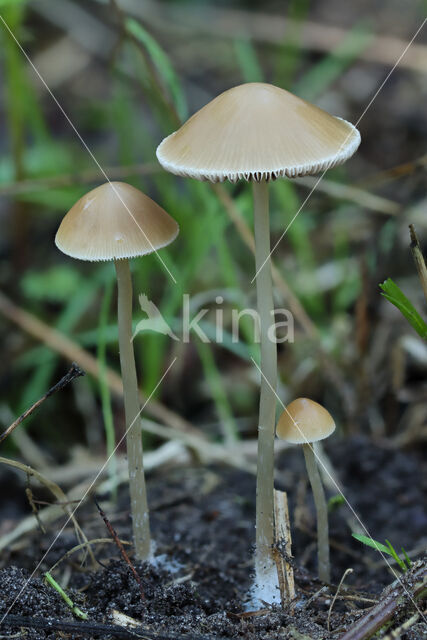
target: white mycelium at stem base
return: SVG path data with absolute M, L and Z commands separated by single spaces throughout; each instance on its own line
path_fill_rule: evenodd
M 167 245 L 175 239 L 179 231 L 177 223 L 156 203 L 133 186 L 120 182 L 105 183 L 94 189 L 81 198 L 64 217 L 56 235 L 55 242 L 59 249 L 71 257 L 89 261 L 115 261 L 118 285 L 118 319 L 120 358 L 123 381 L 127 436 L 127 447 L 133 529 L 136 557 L 140 562 L 150 558 L 151 543 L 142 451 L 140 407 L 132 339 L 132 284 L 128 258 L 146 255 Z
M 274 539 L 274 497 L 273 493 L 274 461 L 274 442 L 277 375 L 277 348 L 271 328 L 274 324 L 274 308 L 271 270 L 268 184 L 264 181 L 253 183 L 255 241 L 256 259 L 256 284 L 258 310 L 260 321 L 261 357 L 261 386 L 259 410 L 258 438 L 257 487 L 256 514 L 256 548 L 255 555 L 256 591 L 262 599 L 271 601 L 271 595 L 278 597 L 276 568 L 272 551 Z M 263 599 L 261 594 L 268 596 Z
M 147 560 L 150 555 L 151 540 L 145 478 L 143 463 L 143 452 L 141 430 L 140 404 L 132 336 L 132 281 L 128 259 L 115 260 L 118 288 L 118 322 L 120 361 L 122 376 L 124 397 L 127 451 L 133 535 L 136 557 L 141 561 Z

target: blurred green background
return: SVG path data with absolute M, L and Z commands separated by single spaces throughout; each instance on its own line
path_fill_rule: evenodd
M 231 308 L 255 307 L 253 255 L 245 242 L 246 227 L 252 229 L 251 192 L 249 184 L 225 185 L 220 188 L 167 174 L 156 162 L 155 149 L 186 118 L 223 90 L 242 82 L 265 81 L 290 90 L 334 114 L 358 124 L 363 139 L 359 152 L 344 166 L 330 171 L 305 203 L 316 179 L 280 180 L 271 185 L 271 230 L 273 246 L 300 207 L 304 207 L 273 254 L 276 269 L 276 305 L 294 311 L 296 341 L 279 346 L 280 396 L 284 403 L 301 394 L 326 404 L 344 433 L 363 432 L 382 439 L 401 436 L 402 432 L 425 438 L 427 348 L 380 295 L 378 284 L 391 275 L 422 312 L 424 304 L 409 250 L 408 223 L 414 223 L 422 243 L 426 233 L 425 173 L 427 74 L 427 31 L 423 29 L 390 77 L 390 72 L 424 19 L 427 3 L 395 1 L 344 3 L 335 0 L 274 2 L 159 2 L 140 0 L 97 1 L 1 0 L 0 177 L 0 285 L 2 293 L 16 305 L 6 318 L 5 301 L 1 301 L 0 419 L 4 428 L 61 377 L 70 366 L 70 358 L 45 344 L 50 328 L 71 340 L 75 348 L 84 348 L 100 365 L 102 376 L 89 375 L 50 400 L 25 425 L 31 438 L 58 460 L 64 460 L 77 442 L 100 454 L 105 450 L 105 431 L 116 438 L 124 432 L 121 399 L 107 383 L 106 366 L 119 371 L 115 302 L 114 270 L 112 264 L 75 262 L 58 252 L 53 237 L 64 214 L 82 194 L 105 181 L 94 157 L 111 180 L 124 180 L 145 191 L 179 221 L 181 235 L 160 255 L 177 280 L 174 284 L 155 255 L 133 260 L 135 324 L 144 317 L 136 296 L 142 292 L 155 302 L 178 336 L 182 325 L 182 294 L 190 293 L 195 314 L 200 305 L 211 310 L 200 325 L 214 338 L 217 308 L 224 311 L 225 337 L 223 345 L 203 344 L 195 334 L 189 345 L 149 331 L 134 340 L 142 390 L 150 395 L 174 356 L 177 362 L 153 396 L 214 439 L 255 437 L 259 382 L 250 357 L 258 358 L 250 323 L 243 323 L 240 343 L 230 341 Z M 23 328 L 18 309 L 43 322 L 40 337 Z M 11 453 L 24 444 L 12 440 L 6 444 Z M 158 440 L 152 435 L 145 444 L 155 446 Z

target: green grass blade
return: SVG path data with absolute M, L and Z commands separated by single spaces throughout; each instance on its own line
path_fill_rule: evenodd
M 366 536 L 360 534 L 352 533 L 352 537 L 369 547 L 388 555 L 392 555 L 391 551 L 390 551 L 389 547 Z
M 24 5 L 28 0 L 0 0 L 0 9 L 2 9 L 2 10 L 11 6 L 15 7 L 20 5 Z
M 337 80 L 343 73 L 360 55 L 367 47 L 371 43 L 373 36 L 364 26 L 356 25 L 346 35 L 342 42 L 328 55 L 317 64 L 313 65 L 293 87 L 294 92 L 299 96 L 309 101 L 313 101 Z
M 240 70 L 241 70 L 244 82 L 263 82 L 264 80 L 263 74 L 255 49 L 251 40 L 243 38 L 239 38 L 233 41 L 234 50 Z
M 382 295 L 395 306 L 396 306 L 420 337 L 426 340 L 427 338 L 427 325 L 415 308 L 398 286 L 390 277 L 385 282 L 379 285 L 382 291 Z
M 46 582 L 55 589 L 62 598 L 67 605 L 71 610 L 75 616 L 81 619 L 86 620 L 88 619 L 88 615 L 76 606 L 71 599 L 58 583 L 47 570 L 44 575 Z
M 391 556 L 392 556 L 398 565 L 402 570 L 404 573 L 407 569 L 405 562 L 398 556 L 398 555 L 391 543 L 387 538 L 385 541 L 390 551 Z
M 222 379 L 221 375 L 219 372 L 210 346 L 198 339 L 196 343 L 198 351 L 204 371 L 206 380 L 210 389 L 212 397 L 214 401 L 221 427 L 225 444 L 230 445 L 238 441 L 239 437 L 238 433 L 238 429 L 233 417 L 233 413 L 229 403 Z
M 168 56 L 158 43 L 141 24 L 132 18 L 126 18 L 126 27 L 129 33 L 137 39 L 145 48 L 158 74 L 171 97 L 177 112 L 181 120 L 186 120 L 188 116 L 188 108 L 186 98 L 179 79 L 172 65 Z
M 402 546 L 401 549 L 401 550 L 405 559 L 407 564 L 407 568 L 410 569 L 412 565 L 411 559 L 409 557 L 406 551 Z
M 310 5 L 310 0 L 290 0 L 288 12 L 288 18 L 294 22 L 292 30 L 289 29 L 286 34 L 286 38 L 280 48 L 277 55 L 277 66 L 275 74 L 275 83 L 283 87 L 288 88 L 292 85 L 296 72 L 304 57 L 305 53 L 301 46 L 301 33 Z
M 345 503 L 345 499 L 341 494 L 337 494 L 335 495 L 330 497 L 327 505 L 329 514 L 330 513 L 332 513 Z
M 18 412 L 18 415 L 24 411 L 46 391 L 52 378 L 59 356 L 47 348 L 33 350 L 37 355 L 36 359 L 32 363 L 27 359 L 24 364 L 29 365 L 35 368 L 30 379 L 23 389 Z M 69 335 L 74 327 L 93 301 L 97 291 L 101 282 L 105 282 L 106 272 L 105 267 L 101 267 L 94 279 L 86 280 L 69 300 L 67 305 L 61 313 L 56 324 L 56 328 L 64 334 Z M 26 421 L 27 425 L 33 418 L 33 416 L 29 416 Z M 43 355 L 50 354 L 50 359 L 43 358 Z

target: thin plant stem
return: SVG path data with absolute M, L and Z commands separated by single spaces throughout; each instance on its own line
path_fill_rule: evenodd
M 260 321 L 261 367 L 262 372 L 259 413 L 256 512 L 256 540 L 255 567 L 258 584 L 276 572 L 273 553 L 274 533 L 274 484 L 273 480 L 274 468 L 274 444 L 276 401 L 275 391 L 277 384 L 277 348 L 272 331 L 274 323 L 274 310 L 270 252 L 269 203 L 268 185 L 265 181 L 253 182 L 255 243 L 257 305 Z
M 118 286 L 118 320 L 120 359 L 123 383 L 126 427 L 127 436 L 126 437 L 128 462 L 133 535 L 136 557 L 140 561 L 148 560 L 151 548 L 149 518 L 143 462 L 143 452 L 141 432 L 140 407 L 135 361 L 132 338 L 132 287 L 131 274 L 128 259 L 115 260 Z
M 409 224 L 411 243 L 410 247 L 416 266 L 426 301 L 427 301 L 427 268 L 426 264 L 418 239 L 415 229 L 414 224 Z
M 306 443 L 303 447 L 304 454 L 307 471 L 313 494 L 317 517 L 317 536 L 318 558 L 318 574 L 321 581 L 328 583 L 330 582 L 329 538 L 328 515 L 326 499 L 312 444 Z
M 84 620 L 87 620 L 88 614 L 79 609 L 74 603 L 64 590 L 47 570 L 44 575 L 46 582 L 56 590 L 63 599 L 67 605 L 71 610 L 75 616 Z

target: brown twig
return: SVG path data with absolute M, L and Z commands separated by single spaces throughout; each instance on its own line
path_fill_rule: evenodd
M 425 260 L 416 233 L 415 228 L 413 224 L 409 224 L 410 236 L 411 242 L 410 246 L 411 250 L 419 276 L 426 301 L 427 301 L 427 268 Z
M 392 618 L 396 616 L 404 607 L 427 595 L 427 566 L 425 561 L 419 561 L 413 565 L 412 569 L 385 589 L 379 602 L 357 621 L 339 640 L 366 640 L 370 638 Z
M 85 373 L 76 363 L 72 363 L 72 366 L 66 375 L 62 377 L 60 381 L 53 386 L 38 400 L 5 430 L 0 436 L 0 445 L 10 434 L 18 426 L 38 408 L 48 397 L 61 390 L 76 378 L 85 375 Z
M 324 178 L 319 183 L 317 177 L 308 176 L 296 179 L 295 183 L 310 189 L 314 188 L 318 191 L 326 194 L 333 198 L 356 203 L 361 209 L 368 209 L 375 212 L 390 216 L 396 215 L 401 211 L 401 206 L 398 202 L 379 196 L 364 189 Z
M 425 167 L 427 163 L 427 154 L 424 155 L 409 162 L 406 162 L 376 173 L 366 178 L 362 181 L 356 182 L 357 188 L 363 187 L 363 189 L 381 185 L 404 176 L 411 175 L 419 168 Z
M 27 486 L 25 491 L 27 499 L 30 505 L 33 514 L 36 519 L 42 534 L 46 534 L 46 529 L 39 515 L 39 510 L 37 506 L 37 502 L 34 497 L 30 484 L 30 477 L 27 473 Z
M 275 534 L 275 544 L 273 550 L 273 554 L 277 569 L 281 600 L 282 607 L 288 606 L 295 599 L 295 589 L 293 568 L 288 559 L 291 558 L 291 533 L 287 495 L 285 491 L 274 490 L 274 512 Z
M 109 532 L 121 554 L 124 560 L 129 567 L 135 579 L 138 584 L 142 601 L 145 602 L 145 595 L 141 579 L 124 548 L 123 544 L 119 538 L 117 533 L 108 519 L 105 513 L 101 508 L 95 498 L 94 499 L 95 504 Z

